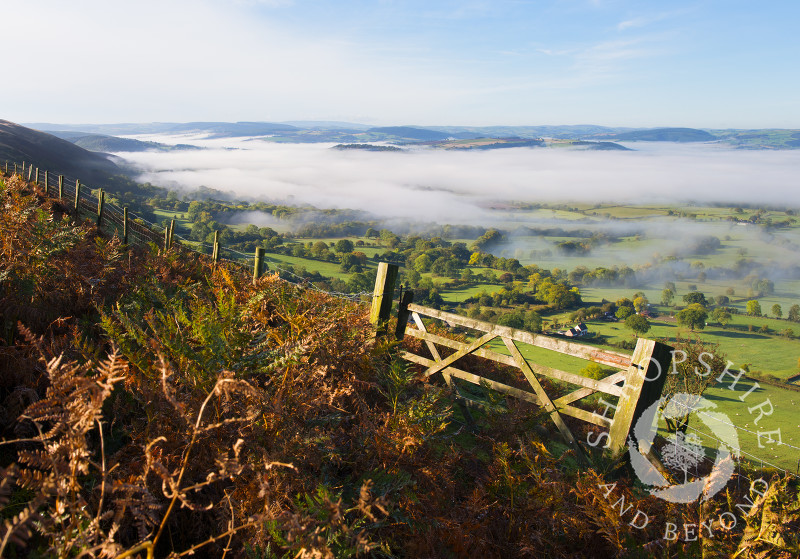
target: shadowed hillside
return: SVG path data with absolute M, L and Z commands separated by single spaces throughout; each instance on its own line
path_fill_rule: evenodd
M 0 120 L 0 164 L 27 161 L 53 173 L 76 176 L 89 183 L 113 184 L 119 180 L 114 177 L 124 174 L 124 171 L 104 155 L 88 151 L 66 140 L 4 120 Z
M 89 151 L 103 153 L 120 152 L 164 151 L 187 150 L 198 150 L 203 148 L 186 144 L 179 144 L 173 145 L 156 142 L 139 140 L 99 134 L 87 134 L 82 132 L 62 131 L 52 131 L 51 135 L 67 140 L 76 145 Z

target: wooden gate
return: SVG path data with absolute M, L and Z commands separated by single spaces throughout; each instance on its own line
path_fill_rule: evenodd
M 574 436 L 561 416 L 568 416 L 595 425 L 603 430 L 589 444 L 605 447 L 614 456 L 624 451 L 631 430 L 645 409 L 660 398 L 672 357 L 671 347 L 656 341 L 639 338 L 632 356 L 587 345 L 489 323 L 413 304 L 413 293 L 405 292 L 401 297 L 395 334 L 398 341 L 408 336 L 422 340 L 430 353 L 430 358 L 404 350 L 399 354 L 402 358 L 426 368 L 423 374 L 428 378 L 440 372 L 449 385 L 456 379 L 487 387 L 497 392 L 541 406 L 546 410 L 568 444 L 580 450 Z M 582 375 L 538 364 L 523 356 L 520 347 L 525 345 L 543 349 L 611 367 L 619 371 L 601 380 L 590 379 Z M 531 389 L 519 388 L 477 375 L 457 367 L 457 363 L 469 354 L 518 369 Z M 386 333 L 397 270 L 396 266 L 380 263 L 373 301 L 371 318 L 381 335 Z M 451 326 L 461 327 L 474 332 L 474 341 L 467 343 L 429 332 L 422 317 L 442 321 Z M 610 404 L 604 406 L 603 413 L 590 412 L 573 405 L 596 392 L 618 397 L 616 407 Z M 565 394 L 548 394 L 539 379 L 543 376 L 555 380 Z M 502 341 L 499 352 L 486 346 L 498 339 Z M 439 348 L 448 348 L 452 353 L 443 358 Z M 409 318 L 414 322 L 408 328 Z M 509 353 L 501 353 L 503 347 Z

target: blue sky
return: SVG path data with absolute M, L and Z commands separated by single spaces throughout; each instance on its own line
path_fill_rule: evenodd
M 0 16 L 5 21 L 0 46 L 14 77 L 0 91 L 1 118 L 19 122 L 131 122 L 213 120 L 341 120 L 371 124 L 484 125 L 595 124 L 632 127 L 683 126 L 711 128 L 800 128 L 800 39 L 796 29 L 800 16 L 798 0 L 747 1 L 547 0 L 442 1 L 392 0 L 140 0 L 132 3 L 113 0 L 4 0 Z

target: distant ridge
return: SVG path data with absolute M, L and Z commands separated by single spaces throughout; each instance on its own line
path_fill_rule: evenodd
M 236 137 L 269 135 L 284 132 L 295 131 L 299 129 L 291 125 L 265 122 L 199 122 L 177 123 L 133 123 L 111 124 L 81 124 L 69 125 L 45 123 L 28 124 L 33 128 L 45 131 L 80 131 L 89 134 L 124 135 L 145 134 L 171 134 L 194 133 L 206 133 L 216 137 Z
M 402 139 L 421 141 L 431 141 L 444 140 L 451 137 L 449 134 L 425 128 L 421 128 L 405 126 L 394 126 L 390 127 L 377 127 L 368 129 L 367 132 L 386 134 L 390 136 L 395 136 Z
M 337 144 L 330 149 L 342 151 L 357 150 L 379 152 L 403 152 L 404 150 L 395 146 L 391 146 L 367 144 Z
M 609 136 L 617 141 L 652 141 L 675 142 L 700 142 L 713 141 L 719 138 L 703 130 L 688 128 L 659 128 L 655 129 L 643 130 L 618 133 Z
M 66 140 L 89 151 L 105 153 L 112 152 L 170 151 L 183 150 L 196 150 L 203 149 L 197 146 L 185 144 L 170 145 L 156 142 L 144 141 L 128 138 L 123 138 L 99 134 L 86 134 L 82 132 L 60 131 L 55 131 L 50 134 Z
M 19 163 L 25 161 L 52 172 L 79 177 L 90 184 L 107 183 L 114 182 L 113 178 L 123 174 L 123 171 L 106 156 L 86 150 L 66 140 L 4 120 L 0 120 L 0 163 Z
M 371 125 L 366 125 L 357 123 L 334 121 L 312 121 L 314 120 L 302 121 L 288 121 L 279 123 L 303 129 L 322 130 L 346 130 L 361 131 L 369 129 Z
M 489 138 L 500 139 L 513 137 L 529 139 L 608 141 L 718 142 L 740 149 L 800 149 L 800 129 L 698 129 L 682 127 L 633 128 L 592 125 L 545 125 L 451 126 L 372 126 L 358 123 L 314 120 L 279 122 L 193 122 L 183 123 L 165 122 L 102 124 L 63 124 L 39 123 L 22 125 L 38 130 L 54 133 L 60 137 L 74 141 L 74 137 L 67 137 L 66 133 L 98 134 L 110 136 L 198 134 L 216 138 L 254 136 L 285 143 L 323 143 L 340 144 L 386 142 L 406 144 Z

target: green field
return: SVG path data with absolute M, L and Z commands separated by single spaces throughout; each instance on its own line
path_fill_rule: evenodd
M 719 351 L 738 367 L 747 363 L 752 371 L 758 371 L 776 376 L 784 380 L 799 373 L 798 362 L 800 355 L 800 340 L 787 338 L 777 335 L 746 331 L 747 324 L 753 324 L 758 327 L 766 323 L 772 328 L 784 329 L 794 324 L 784 320 L 766 319 L 736 315 L 727 329 L 711 325 L 695 333 L 709 342 L 719 344 Z M 587 321 L 587 325 L 592 332 L 604 337 L 607 345 L 633 339 L 633 332 L 625 327 L 623 322 Z M 676 336 L 684 338 L 691 333 L 688 329 L 680 327 L 668 317 L 659 317 L 651 320 L 651 328 L 644 337 L 655 339 L 663 339 L 668 343 L 675 340 Z M 560 315 L 562 322 L 566 321 L 567 314 Z M 800 333 L 800 327 L 794 323 L 796 333 Z
M 346 280 L 351 275 L 346 272 L 342 272 L 339 263 L 326 262 L 304 258 L 271 253 L 265 253 L 265 260 L 270 267 L 277 267 L 296 266 L 305 267 L 307 271 L 314 272 L 316 271 L 325 276 Z M 367 268 L 374 268 L 375 264 L 368 264 Z
M 800 392 L 763 384 L 748 396 L 744 396 L 755 385 L 753 381 L 742 379 L 735 386 L 733 390 L 729 389 L 732 379 L 728 376 L 723 382 L 706 390 L 703 396 L 718 406 L 714 411 L 723 413 L 728 416 L 731 424 L 735 425 L 742 454 L 741 459 L 759 468 L 769 469 L 770 464 L 794 473 L 800 464 L 800 417 L 797 412 L 800 401 Z M 711 426 L 716 422 L 708 416 L 699 417 L 697 411 L 690 420 L 690 433 L 696 433 L 703 442 L 708 454 L 713 457 L 719 444 L 715 438 Z M 755 421 L 759 418 L 760 410 L 755 408 L 769 399 L 773 409 L 772 413 L 761 418 L 757 425 Z M 768 443 L 769 436 L 763 433 L 779 430 L 782 444 Z M 766 404 L 763 408 L 765 414 L 770 411 Z M 761 448 L 759 444 L 759 431 L 761 434 Z M 777 439 L 776 433 L 772 438 Z
M 500 290 L 502 287 L 496 284 L 478 283 L 464 288 L 447 290 L 441 295 L 446 302 L 456 304 L 461 303 L 468 299 L 479 295 L 484 292 L 490 294 Z

